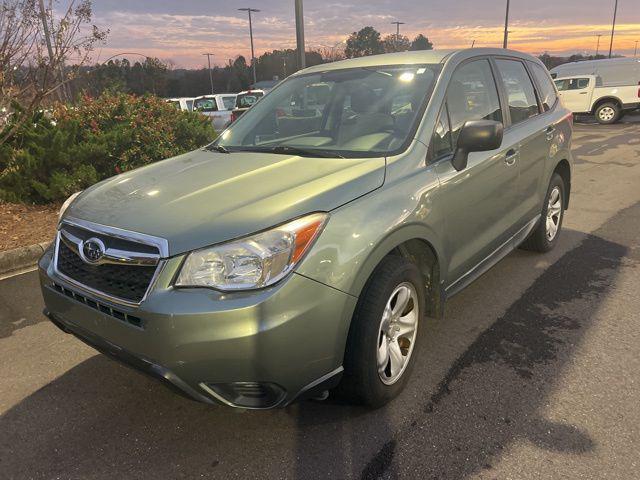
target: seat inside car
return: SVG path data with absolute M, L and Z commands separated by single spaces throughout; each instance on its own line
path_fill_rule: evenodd
M 383 99 L 379 99 L 373 89 L 365 86 L 353 90 L 350 94 L 350 112 L 343 117 L 338 139 L 338 143 L 342 148 L 350 150 L 369 150 L 386 141 L 391 137 L 394 127 L 394 118 L 389 112 L 390 106 Z

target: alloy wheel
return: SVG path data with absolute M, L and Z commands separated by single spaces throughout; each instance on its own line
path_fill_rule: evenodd
M 403 282 L 395 288 L 387 301 L 380 324 L 377 349 L 377 365 L 379 377 L 384 384 L 391 385 L 398 381 L 404 372 L 408 364 L 415 345 L 419 315 L 420 315 L 418 297 L 415 288 L 411 283 Z
M 600 119 L 604 121 L 610 121 L 614 118 L 615 114 L 615 110 L 611 107 L 607 106 L 601 109 L 598 114 Z
M 546 235 L 548 240 L 551 241 L 555 238 L 560 227 L 562 212 L 562 197 L 560 189 L 558 186 L 554 187 L 549 196 L 546 220 Z

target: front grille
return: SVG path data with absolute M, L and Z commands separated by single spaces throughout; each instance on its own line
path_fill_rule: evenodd
M 113 297 L 136 303 L 142 300 L 154 276 L 157 266 L 124 265 L 112 264 L 90 265 L 83 261 L 64 241 L 60 240 L 58 246 L 57 268 L 60 273 L 85 286 Z
M 121 321 L 137 327 L 142 328 L 143 324 L 142 319 L 138 317 L 114 308 L 101 302 L 96 301 L 69 289 L 55 283 L 51 284 L 55 290 L 64 295 L 86 305 L 94 309 L 117 319 Z

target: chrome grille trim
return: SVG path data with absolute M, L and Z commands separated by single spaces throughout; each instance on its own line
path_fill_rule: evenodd
M 168 242 L 164 239 L 147 235 L 106 226 L 82 220 L 66 218 L 59 222 L 54 244 L 53 269 L 57 277 L 65 283 L 97 298 L 110 302 L 130 307 L 137 307 L 146 300 L 150 291 L 154 288 L 159 275 L 166 263 L 165 259 L 168 255 Z M 68 238 L 63 240 L 61 230 L 65 224 L 81 228 L 85 230 L 149 246 L 156 247 L 160 253 L 160 256 L 154 255 L 154 263 L 137 263 L 137 265 L 148 266 L 156 266 L 155 272 L 142 298 L 137 302 L 118 297 L 92 288 L 62 273 L 58 268 L 58 261 L 60 242 L 64 241 L 67 246 L 77 252 L 77 243 L 75 248 L 71 245 Z M 127 258 L 119 263 L 124 266 L 131 265 L 127 260 L 136 258 L 142 252 L 123 252 Z M 148 260 L 146 257 L 143 261 Z

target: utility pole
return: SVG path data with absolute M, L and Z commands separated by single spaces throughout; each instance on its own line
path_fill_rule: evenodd
M 211 91 L 212 96 L 214 93 L 214 88 L 212 76 L 211 64 L 210 57 L 215 54 L 211 53 L 204 53 L 201 55 L 203 55 L 207 56 L 208 62 L 208 68 L 210 81 Z
M 505 20 L 504 33 L 503 48 L 506 49 L 508 45 L 508 33 L 509 35 L 508 26 L 509 18 L 510 0 L 507 0 L 506 7 Z
M 597 43 L 596 52 L 595 56 L 597 57 L 599 53 L 600 37 L 601 39 L 602 34 L 598 34 L 597 37 Z
M 297 57 L 298 67 L 300 69 L 304 69 L 306 66 L 306 57 L 305 48 L 304 27 L 303 0 L 295 0 L 295 8 L 296 30 Z
M 44 0 L 39 0 L 39 10 L 45 41 L 47 47 L 50 65 L 54 70 L 55 74 L 54 59 L 54 54 L 51 42 L 51 39 L 48 21 L 45 7 Z M 62 69 L 58 68 L 59 80 L 61 83 L 60 88 L 56 90 L 59 101 L 65 101 L 66 91 L 64 88 L 64 78 Z
M 634 58 L 638 57 L 637 56 L 637 52 L 638 46 L 639 41 L 637 40 L 635 41 Z
M 397 50 L 398 43 L 400 35 L 400 25 L 404 25 L 405 23 L 406 22 L 395 21 L 390 23 L 396 25 L 396 29 L 395 44 L 395 49 Z
M 611 58 L 612 56 L 612 50 L 614 37 L 615 27 L 617 12 L 618 0 L 615 0 L 614 14 L 613 19 L 611 35 L 610 46 L 609 53 L 608 57 Z
M 472 40 L 471 48 L 474 48 L 475 43 L 475 39 Z
M 248 12 L 249 24 L 250 37 L 251 49 L 251 59 L 253 75 L 253 80 L 254 84 L 257 83 L 256 70 L 256 63 L 255 58 L 253 37 L 252 26 L 252 12 L 256 13 L 261 11 L 259 9 L 247 8 L 239 8 L 238 11 L 244 11 Z

